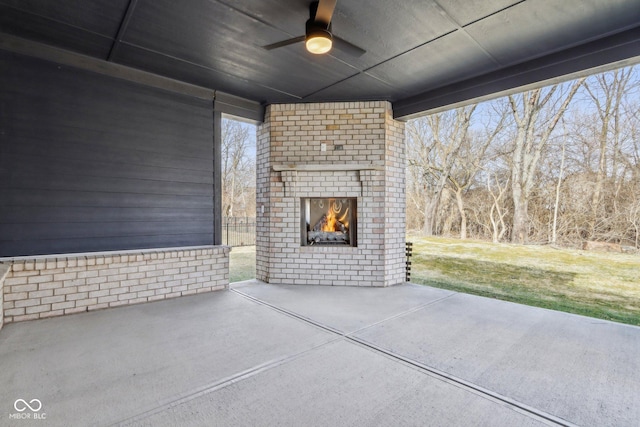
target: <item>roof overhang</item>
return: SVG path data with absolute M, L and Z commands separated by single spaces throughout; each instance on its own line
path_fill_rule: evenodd
M 638 0 L 488 0 L 476 3 L 463 0 L 415 0 L 392 2 L 384 0 L 338 0 L 331 24 L 334 34 L 367 50 L 360 56 L 336 49 L 325 55 L 310 55 L 301 42 L 268 51 L 262 47 L 302 34 L 309 12 L 309 0 L 189 0 L 178 2 L 171 0 L 58 0 L 55 5 L 17 0 L 0 0 L 0 49 L 39 58 L 214 100 L 218 111 L 260 122 L 266 105 L 278 103 L 384 100 L 392 102 L 395 117 L 401 120 L 518 91 L 640 62 L 640 5 Z

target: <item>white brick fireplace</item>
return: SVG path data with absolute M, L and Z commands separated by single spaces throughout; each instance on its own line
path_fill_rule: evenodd
M 404 124 L 394 120 L 390 104 L 384 101 L 284 105 L 273 105 L 267 108 L 265 123 L 258 128 L 257 203 L 257 278 L 268 283 L 363 286 L 391 286 L 405 281 L 405 180 Z M 336 233 L 307 233 L 315 227 L 319 230 L 317 212 L 311 220 L 306 218 L 311 210 L 326 207 L 328 216 L 334 210 L 339 226 Z M 317 234 L 330 235 L 326 240 L 316 239 Z

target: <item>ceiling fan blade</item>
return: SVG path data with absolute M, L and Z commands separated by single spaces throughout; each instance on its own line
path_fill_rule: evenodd
M 263 46 L 263 49 L 267 50 L 271 50 L 304 41 L 305 40 L 305 36 L 301 36 L 293 38 L 274 43 L 269 45 Z
M 333 35 L 334 46 L 338 49 L 353 56 L 357 57 L 361 56 L 367 52 L 363 49 L 343 39 Z
M 327 24 L 327 25 L 331 23 L 332 17 L 336 4 L 337 0 L 319 0 L 317 9 L 314 21 L 319 21 Z

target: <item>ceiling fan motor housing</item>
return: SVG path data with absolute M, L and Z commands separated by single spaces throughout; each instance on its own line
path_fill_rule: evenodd
M 333 37 L 331 33 L 331 24 L 326 24 L 322 22 L 317 22 L 310 18 L 306 23 L 306 34 L 305 43 L 309 52 L 319 54 L 328 52 L 332 48 Z

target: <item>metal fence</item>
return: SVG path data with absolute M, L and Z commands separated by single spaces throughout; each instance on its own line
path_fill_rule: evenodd
M 222 224 L 222 244 L 229 246 L 251 246 L 256 244 L 256 219 L 247 217 L 223 217 Z

